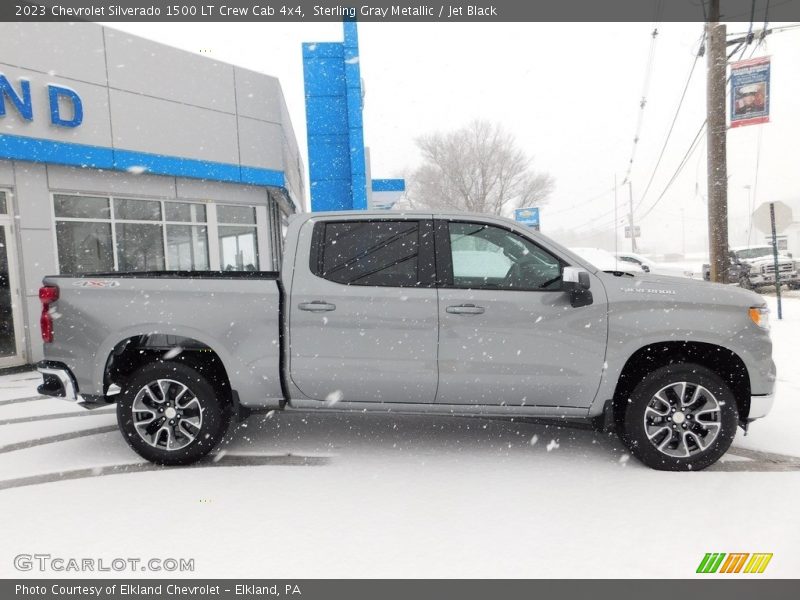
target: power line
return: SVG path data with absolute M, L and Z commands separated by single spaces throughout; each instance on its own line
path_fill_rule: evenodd
M 657 26 L 661 13 L 663 0 L 656 0 L 654 15 L 653 29 L 651 33 L 651 41 L 645 71 L 645 76 L 639 106 L 639 110 L 635 132 L 632 144 L 631 153 L 626 172 L 621 185 L 625 185 L 629 180 L 640 138 L 643 122 L 644 110 L 646 106 L 655 57 L 655 52 L 658 35 L 659 34 Z
M 663 190 L 656 200 L 638 220 L 641 220 L 648 216 L 666 194 L 669 189 L 685 166 L 691 156 L 697 148 L 703 132 L 708 122 L 704 121 L 691 143 L 683 158 Z
M 639 201 L 634 209 L 634 212 L 642 205 L 653 182 L 666 150 L 680 112 L 695 70 L 700 54 L 699 50 L 694 58 L 674 115 L 666 136 L 655 165 L 644 191 L 640 197 Z
M 557 215 L 569 212 L 592 202 L 604 196 L 610 192 L 611 192 L 615 189 L 613 187 L 604 190 L 599 193 L 579 202 L 573 204 L 567 208 L 563 208 L 557 211 L 553 212 L 548 211 L 548 218 L 554 215 Z

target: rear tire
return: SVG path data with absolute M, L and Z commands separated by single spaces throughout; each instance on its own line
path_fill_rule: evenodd
M 714 372 L 700 365 L 689 363 L 679 363 L 659 368 L 646 375 L 634 389 L 627 402 L 619 436 L 632 454 L 647 466 L 659 470 L 680 471 L 701 470 L 715 463 L 729 448 L 735 436 L 738 422 L 738 412 L 735 397 L 727 384 Z
M 208 454 L 221 440 L 228 426 L 229 415 L 213 386 L 199 373 L 187 365 L 175 362 L 155 362 L 143 366 L 130 377 L 120 393 L 117 408 L 118 425 L 127 443 L 141 456 L 151 462 L 164 465 L 184 465 L 194 463 Z

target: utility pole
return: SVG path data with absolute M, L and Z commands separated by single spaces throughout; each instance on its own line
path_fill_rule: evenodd
M 633 200 L 632 187 L 632 182 L 628 179 L 629 193 L 629 222 L 631 242 L 631 252 L 635 253 L 637 252 L 636 239 L 634 224 Z
M 618 208 L 617 189 L 617 177 L 615 172 L 614 179 L 614 249 L 615 257 L 617 257 L 618 249 L 618 217 L 617 212 Z
M 707 159 L 708 181 L 708 223 L 710 263 L 710 280 L 716 282 L 727 283 L 729 266 L 728 253 L 727 167 L 726 148 L 726 77 L 727 67 L 726 44 L 726 26 L 720 23 L 720 0 L 710 0 L 706 36 L 708 42 L 707 65 Z

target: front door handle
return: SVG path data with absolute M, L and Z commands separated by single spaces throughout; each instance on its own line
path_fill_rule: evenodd
M 486 308 L 472 304 L 462 304 L 460 305 L 453 305 L 446 308 L 446 313 L 457 314 L 483 314 Z
M 337 308 L 334 304 L 323 302 L 325 301 L 314 301 L 310 302 L 304 302 L 299 304 L 298 307 L 300 310 L 312 312 L 326 312 L 333 311 Z

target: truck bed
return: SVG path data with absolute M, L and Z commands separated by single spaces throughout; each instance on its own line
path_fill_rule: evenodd
M 47 361 L 63 362 L 75 374 L 78 391 L 82 396 L 101 397 L 107 393 L 108 381 L 104 376 L 109 359 L 131 340 L 144 346 L 143 351 L 158 352 L 173 358 L 181 353 L 211 349 L 217 354 L 242 405 L 255 407 L 271 405 L 283 397 L 280 376 L 280 314 L 281 292 L 278 272 L 220 272 L 157 271 L 149 272 L 96 273 L 73 276 L 48 276 L 43 285 L 59 287 L 59 297 L 50 311 L 53 321 L 54 339 L 47 349 Z

